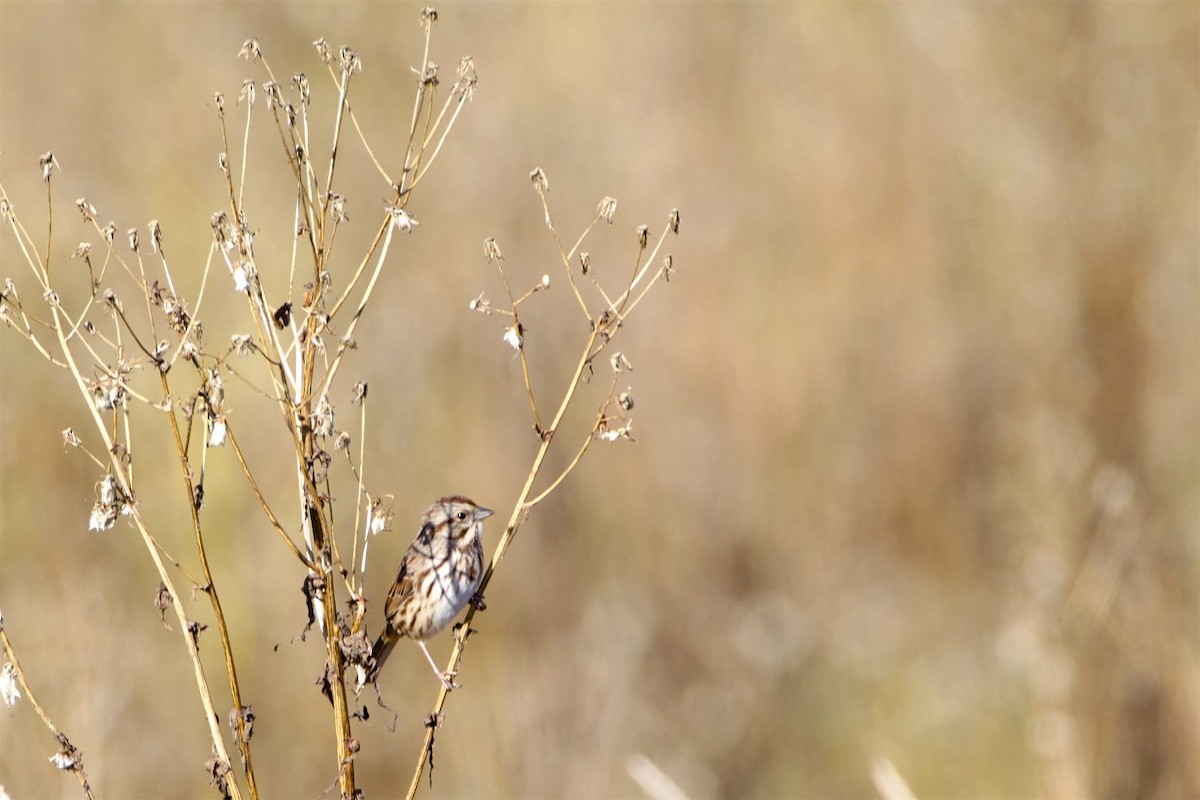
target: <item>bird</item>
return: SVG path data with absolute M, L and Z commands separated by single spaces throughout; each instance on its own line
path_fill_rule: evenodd
M 463 496 L 451 495 L 438 499 L 425 511 L 420 529 L 401 562 L 385 603 L 385 626 L 372 648 L 368 682 L 375 682 L 382 667 L 398 641 L 405 637 L 412 639 L 420 646 L 439 680 L 446 689 L 455 688 L 454 673 L 440 670 L 424 642 L 440 632 L 471 602 L 482 608 L 482 599 L 476 594 L 485 568 L 482 544 L 483 521 L 494 513 Z

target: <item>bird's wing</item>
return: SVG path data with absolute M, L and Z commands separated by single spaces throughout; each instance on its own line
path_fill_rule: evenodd
M 433 525 L 426 523 L 419 532 L 401 562 L 395 580 L 390 589 L 385 605 L 385 615 L 390 620 L 403 600 L 413 592 L 411 569 L 411 564 L 414 559 L 431 557 L 431 541 L 433 533 Z

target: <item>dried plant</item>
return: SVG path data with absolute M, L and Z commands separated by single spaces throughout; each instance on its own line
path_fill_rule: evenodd
M 206 522 L 209 448 L 230 448 L 286 559 L 294 559 L 301 574 L 309 627 L 318 629 L 328 658 L 319 686 L 331 703 L 337 788 L 344 799 L 358 796 L 354 763 L 360 747 L 351 726 L 371 666 L 364 591 L 370 535 L 391 528 L 391 496 L 366 489 L 362 451 L 354 458 L 352 436 L 337 426 L 333 398 L 360 322 L 374 297 L 397 235 L 412 232 L 417 223 L 407 209 L 477 88 L 473 63 L 464 57 L 447 88 L 429 57 L 436 10 L 421 11 L 424 47 L 402 161 L 391 170 L 370 146 L 350 103 L 352 83 L 364 65 L 354 49 L 315 42 L 318 58 L 337 95 L 330 146 L 318 159 L 309 79 L 303 73 L 279 82 L 257 40 L 247 40 L 239 54 L 262 70 L 266 81 L 245 81 L 235 104 L 213 97 L 224 147 L 217 160 L 226 187 L 225 207 L 211 215 L 212 240 L 196 289 L 168 258 L 164 226 L 154 219 L 142 230 L 104 222 L 86 197 L 74 202 L 91 234 L 73 252 L 84 268 L 69 274 L 60 264 L 53 177 L 60 164 L 51 152 L 39 159 L 48 213 L 44 235 L 33 234 L 0 184 L 0 213 L 30 272 L 33 292 L 8 279 L 0 296 L 0 318 L 52 365 L 67 372 L 92 420 L 89 431 L 64 430 L 62 440 L 96 465 L 96 500 L 86 527 L 103 533 L 125 518 L 136 529 L 160 580 L 153 602 L 188 654 L 211 741 L 211 758 L 203 765 L 222 797 L 260 796 L 251 744 L 256 714 L 244 697 L 221 591 L 233 577 L 214 574 L 208 552 L 214 541 Z M 679 213 L 672 210 L 657 237 L 644 225 L 636 227 L 629 278 L 605 286 L 582 246 L 600 221 L 612 225 L 618 202 L 605 197 L 591 222 L 567 248 L 553 223 L 546 176 L 539 168 L 530 175 L 549 231 L 557 246 L 564 301 L 579 307 L 579 358 L 548 407 L 531 379 L 521 315 L 525 303 L 550 292 L 549 272 L 518 293 L 495 240 L 485 242 L 485 256 L 502 283 L 506 300 L 494 304 L 481 293 L 468 308 L 504 320 L 502 337 L 518 356 L 538 448 L 479 586 L 486 588 L 528 514 L 562 484 L 594 442 L 632 439 L 633 390 L 619 388 L 632 363 L 611 345 L 650 291 L 675 270 L 663 242 L 679 228 Z M 252 137 L 264 123 L 286 158 L 295 195 L 291 257 L 256 252 L 257 210 L 249 200 Z M 143 511 L 172 500 L 143 493 L 139 416 L 164 422 L 179 468 L 179 492 L 172 507 L 189 521 L 196 552 L 187 558 L 171 554 Z M 339 232 L 348 221 L 349 197 L 338 179 L 342 148 L 357 143 L 386 183 L 390 198 L 378 214 L 373 240 L 349 270 L 331 258 Z M 297 503 L 291 512 L 271 506 L 258 474 L 265 456 L 244 451 L 234 397 L 247 392 L 269 396 L 288 432 L 289 448 L 270 460 L 293 468 Z M 222 698 L 200 656 L 208 624 L 190 618 L 180 598 L 189 589 L 207 597 L 223 661 L 231 711 L 221 715 Z M 247 331 L 220 343 L 207 339 L 200 311 L 230 289 L 244 299 Z M 563 431 L 564 416 L 601 363 L 611 373 L 590 428 Z M 408 794 L 415 794 L 432 759 L 434 736 L 452 685 L 446 680 L 431 710 Z M 5 702 L 33 693 L 1 623 L 0 638 L 9 659 L 0 680 Z M 76 774 L 90 798 L 82 756 L 35 705 L 60 748 L 51 762 Z M 356 486 L 351 514 L 335 503 L 332 482 L 339 452 Z M 457 632 L 446 674 L 456 673 L 479 604 L 472 604 Z M 555 476 L 542 475 L 547 454 L 556 442 L 573 449 L 566 467 Z M 367 384 L 359 381 L 350 390 L 359 411 L 359 439 L 366 436 Z M 236 770 L 220 726 L 227 719 L 241 769 Z
M 552 285 L 547 273 L 518 296 L 509 277 L 500 247 L 492 237 L 484 242 L 485 258 L 496 267 L 508 302 L 495 305 L 482 294 L 470 302 L 470 308 L 482 314 L 500 316 L 504 321 L 502 339 L 514 349 L 521 363 L 525 392 L 539 445 L 506 526 L 480 584 L 479 592 L 482 596 L 511 543 L 531 511 L 561 485 L 595 441 L 631 440 L 633 399 L 631 390 L 617 391 L 622 374 L 632 370 L 630 359 L 620 351 L 612 351 L 607 360 L 611 375 L 606 392 L 589 428 L 574 433 L 577 448 L 565 468 L 534 493 L 553 442 L 565 435 L 559 430 L 581 384 L 593 377 L 597 360 L 607 353 L 634 310 L 659 281 L 668 281 L 674 270 L 672 255 L 661 253 L 667 234 L 678 234 L 680 218 L 677 208 L 670 211 L 661 234 L 651 242 L 647 225 L 637 226 L 632 273 L 615 296 L 604 289 L 582 246 L 601 220 L 611 225 L 618 203 L 609 196 L 599 202 L 595 216 L 568 250 L 556 230 L 547 196 L 549 185 L 544 171 L 537 167 L 529 177 L 541 202 L 545 223 L 556 244 L 561 269 L 580 312 L 581 343 L 577 363 L 567 379 L 548 423 L 531 381 L 520 311 L 521 305 Z M 443 686 L 427 719 L 425 740 L 413 774 L 408 796 L 415 797 L 424 769 L 432 767 L 433 744 L 450 688 Z M 471 622 L 480 607 L 472 605 L 461 622 L 446 672 L 455 673 L 471 632 Z M 586 283 L 575 278 L 572 264 L 577 264 Z M 590 301 L 583 294 L 588 287 L 595 293 Z

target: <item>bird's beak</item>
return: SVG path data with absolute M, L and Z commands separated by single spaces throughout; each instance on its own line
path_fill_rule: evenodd
M 477 507 L 475 514 L 476 520 L 481 520 L 491 516 L 494 514 L 494 511 L 490 509 L 481 507 Z

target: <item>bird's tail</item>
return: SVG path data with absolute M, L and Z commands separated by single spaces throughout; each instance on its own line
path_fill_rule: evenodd
M 371 657 L 372 665 L 366 682 L 374 682 L 384 664 L 400 637 L 389 629 L 385 629 L 380 635 L 372 647 Z

